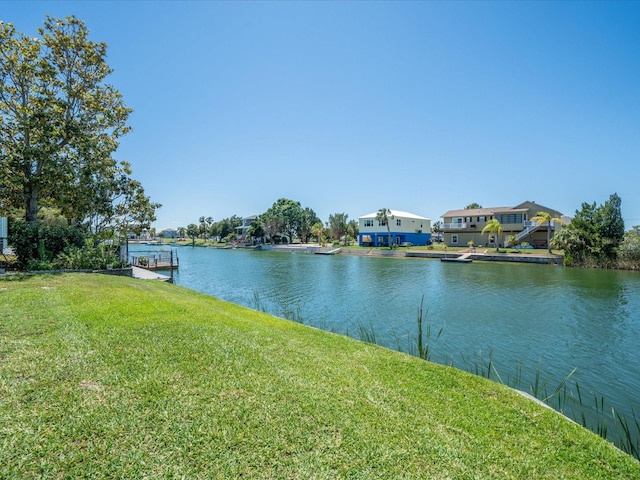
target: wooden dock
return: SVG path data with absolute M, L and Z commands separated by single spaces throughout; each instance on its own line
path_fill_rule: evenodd
M 179 261 L 177 251 L 171 250 L 150 250 L 148 251 L 140 251 L 130 252 L 128 261 L 130 265 L 147 270 L 173 270 L 179 268 Z

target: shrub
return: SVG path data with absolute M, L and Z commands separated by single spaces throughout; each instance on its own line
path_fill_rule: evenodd
M 87 269 L 94 270 L 105 269 L 111 267 L 122 267 L 124 265 L 119 256 L 118 249 L 108 246 L 104 244 L 100 244 L 94 247 L 92 242 L 88 240 L 85 245 L 81 248 L 74 246 L 70 247 L 58 256 L 53 263 L 57 269 Z
M 38 223 L 30 224 L 22 220 L 12 220 L 9 226 L 9 242 L 13 247 L 20 268 L 30 268 L 30 265 L 41 267 L 52 261 L 69 246 L 81 247 L 85 241 L 85 233 L 77 227 L 51 226 Z
M 640 268 L 640 235 L 634 232 L 629 232 L 625 234 L 624 239 L 618 248 L 618 257 L 620 265 L 626 268 Z

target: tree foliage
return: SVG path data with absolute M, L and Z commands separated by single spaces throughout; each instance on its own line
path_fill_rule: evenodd
M 502 234 L 502 227 L 500 223 L 496 218 L 492 218 L 485 226 L 481 232 L 482 235 L 486 233 L 489 235 L 493 235 L 494 243 L 497 252 L 499 250 L 500 238 Z
M 342 237 L 348 235 L 348 214 L 344 213 L 336 213 L 331 215 L 329 215 L 329 219 L 328 223 L 330 236 L 332 240 L 338 240 Z
M 563 249 L 565 254 L 565 262 L 569 264 L 604 266 L 606 267 L 615 265 L 617 259 L 618 249 L 624 237 L 624 223 L 621 211 L 621 199 L 615 192 L 603 205 L 597 206 L 596 202 L 590 203 L 583 203 L 581 209 L 577 211 L 571 223 L 560 232 L 555 235 L 551 243 L 554 247 Z
M 561 218 L 552 217 L 551 214 L 545 211 L 541 211 L 531 218 L 531 220 L 535 221 L 538 226 L 545 224 L 547 225 L 547 242 L 548 252 L 552 254 L 551 245 L 551 230 L 552 222 L 561 224 L 561 225 L 565 223 Z
M 309 207 L 305 207 L 302 212 L 302 216 L 300 224 L 298 230 L 297 234 L 303 243 L 307 243 L 309 239 L 313 234 L 313 226 L 319 221 L 320 221 L 315 212 Z
M 198 237 L 200 233 L 199 226 L 195 224 L 192 223 L 187 226 L 186 231 L 187 236 L 192 239 L 192 246 L 195 246 L 195 241 Z
M 37 39 L 17 32 L 12 24 L 0 22 L 0 173 L 0 195 L 3 209 L 22 208 L 27 223 L 36 223 L 41 206 L 54 207 L 73 225 L 83 225 L 96 234 L 106 229 L 127 228 L 146 229 L 155 218 L 155 210 L 160 205 L 151 203 L 140 183 L 131 178 L 130 164 L 111 158 L 119 144 L 119 138 L 130 130 L 126 123 L 131 110 L 126 107 L 119 92 L 105 81 L 112 71 L 106 61 L 106 44 L 90 40 L 88 30 L 84 23 L 73 16 L 62 19 L 47 17 Z
M 261 216 L 266 233 L 273 240 L 278 235 L 285 235 L 290 243 L 297 236 L 303 226 L 304 210 L 299 202 L 284 198 L 280 198 Z M 311 229 L 312 223 L 309 227 Z
M 380 226 L 386 226 L 388 235 L 388 246 L 392 248 L 392 238 L 390 230 L 389 220 L 393 217 L 391 210 L 386 208 L 380 208 L 376 214 L 376 219 L 379 223 Z

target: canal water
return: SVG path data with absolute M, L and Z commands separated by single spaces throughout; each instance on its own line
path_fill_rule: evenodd
M 605 401 L 605 413 L 611 416 L 611 407 L 629 417 L 640 412 L 640 274 L 636 272 L 567 268 L 551 265 L 475 262 L 468 264 L 445 263 L 431 259 L 366 257 L 349 255 L 319 255 L 283 252 L 179 247 L 180 268 L 175 275 L 176 284 L 229 301 L 330 331 L 377 343 L 394 349 L 416 354 L 418 309 L 423 301 L 423 328 L 431 360 L 477 373 L 486 372 L 491 362 L 491 377 L 530 393 L 537 382 L 550 394 L 575 369 L 562 393 L 569 399 L 561 406 L 566 410 L 574 409 L 578 391 L 588 409 L 593 409 L 596 399 Z M 592 411 L 586 415 L 593 423 Z M 557 399 L 548 402 L 555 406 Z

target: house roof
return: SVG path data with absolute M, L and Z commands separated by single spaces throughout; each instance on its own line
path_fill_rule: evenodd
M 488 216 L 493 215 L 496 213 L 517 212 L 526 211 L 525 209 L 515 209 L 512 207 L 491 207 L 489 208 L 465 209 L 454 210 L 450 210 L 444 213 L 442 217 L 474 216 Z
M 443 214 L 441 218 L 450 217 L 479 216 L 490 216 L 501 213 L 517 213 L 530 211 L 532 207 L 540 211 L 557 212 L 554 209 L 550 209 L 534 202 L 526 201 L 512 207 L 505 206 L 501 207 L 495 207 L 472 209 L 466 209 L 450 210 Z M 557 213 L 561 216 L 560 212 Z
M 429 218 L 417 215 L 412 213 L 396 210 L 388 210 L 388 216 L 395 216 L 403 218 L 407 218 L 423 220 L 430 220 Z M 376 218 L 378 211 L 362 216 L 358 218 L 361 219 Z

